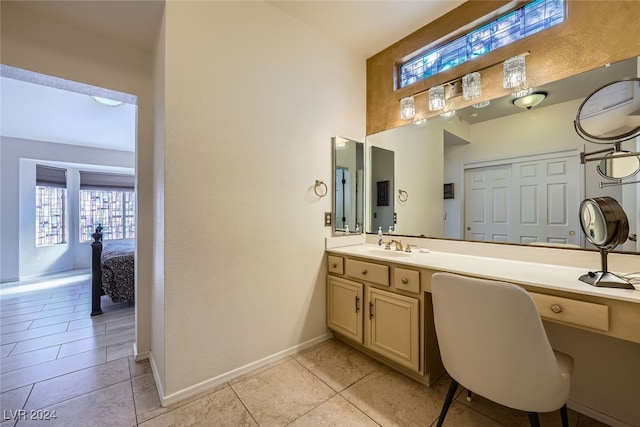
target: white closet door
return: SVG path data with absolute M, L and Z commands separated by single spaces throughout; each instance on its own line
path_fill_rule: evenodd
M 506 164 L 465 170 L 465 240 L 504 242 L 510 241 L 511 205 L 511 194 L 512 190 L 511 175 L 511 164 Z
M 465 169 L 465 240 L 473 240 L 529 244 L 535 242 L 542 242 L 554 244 L 580 244 L 580 235 L 578 211 L 581 198 L 579 157 L 575 156 L 542 158 L 538 156 L 524 157 L 510 163 L 470 169 Z
M 534 242 L 542 242 L 556 244 L 579 244 L 579 236 L 578 209 L 580 202 L 579 171 L 579 159 L 575 156 L 544 159 L 513 164 L 513 208 L 514 212 L 513 233 L 513 242 L 527 244 Z

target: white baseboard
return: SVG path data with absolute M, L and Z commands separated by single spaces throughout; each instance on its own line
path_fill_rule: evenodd
M 228 372 L 176 392 L 169 395 L 165 395 L 162 385 L 159 380 L 157 373 L 157 368 L 151 352 L 149 359 L 158 390 L 159 396 L 163 407 L 167 406 L 217 386 L 256 369 L 266 366 L 318 344 L 331 338 L 334 334 L 328 333 L 315 338 L 282 351 Z
M 567 407 L 580 413 L 586 415 L 595 420 L 599 421 L 608 425 L 612 427 L 633 427 L 633 426 L 596 410 L 587 406 L 581 404 L 570 399 L 567 403 Z
M 135 361 L 139 361 L 147 359 L 149 359 L 150 355 L 150 352 L 148 351 L 140 353 L 138 353 L 136 344 L 134 341 L 133 348 L 133 356 Z
M 159 371 L 152 352 L 149 352 L 149 361 L 153 376 L 161 403 L 161 406 L 166 406 L 163 400 L 164 392 L 164 385 L 159 376 Z

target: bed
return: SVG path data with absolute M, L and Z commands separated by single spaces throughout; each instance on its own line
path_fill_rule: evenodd
M 134 242 L 110 242 L 102 244 L 102 227 L 98 226 L 92 236 L 94 240 L 91 245 L 92 249 L 92 316 L 102 314 L 101 295 L 107 295 L 113 303 L 134 302 L 134 280 L 135 276 L 134 269 Z

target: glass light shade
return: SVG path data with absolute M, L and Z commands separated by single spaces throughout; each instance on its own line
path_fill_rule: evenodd
M 451 110 L 440 114 L 441 117 L 445 119 L 448 119 L 454 116 L 456 112 L 455 110 Z
M 479 98 L 481 94 L 481 78 L 480 73 L 474 72 L 466 75 L 462 77 L 462 92 L 464 100 L 470 100 Z
M 522 87 L 526 82 L 526 71 L 525 56 L 516 56 L 506 60 L 503 65 L 503 85 L 505 89 Z
M 477 108 L 478 109 L 486 107 L 491 104 L 489 100 L 485 100 L 475 104 L 473 104 L 473 108 Z
M 517 107 L 529 110 L 541 103 L 546 97 L 546 93 L 535 93 L 522 97 L 514 99 L 512 102 Z
M 445 89 L 443 85 L 433 87 L 428 90 L 429 96 L 429 111 L 438 111 L 444 109 L 445 105 Z
M 415 101 L 413 97 L 406 97 L 401 99 L 400 103 L 401 113 L 401 120 L 409 120 L 414 118 L 415 114 Z
M 427 119 L 425 118 L 420 118 L 422 119 L 418 119 L 414 120 L 413 124 L 416 125 L 421 125 L 427 123 Z

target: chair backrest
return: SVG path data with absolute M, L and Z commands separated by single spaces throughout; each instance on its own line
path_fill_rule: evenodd
M 432 278 L 432 290 L 435 327 L 443 363 L 447 371 L 457 382 L 473 392 L 505 406 L 531 412 L 549 412 L 560 408 L 568 399 L 570 384 L 569 375 L 562 375 L 533 300 L 525 290 L 513 284 L 473 278 L 447 273 L 435 273 Z

